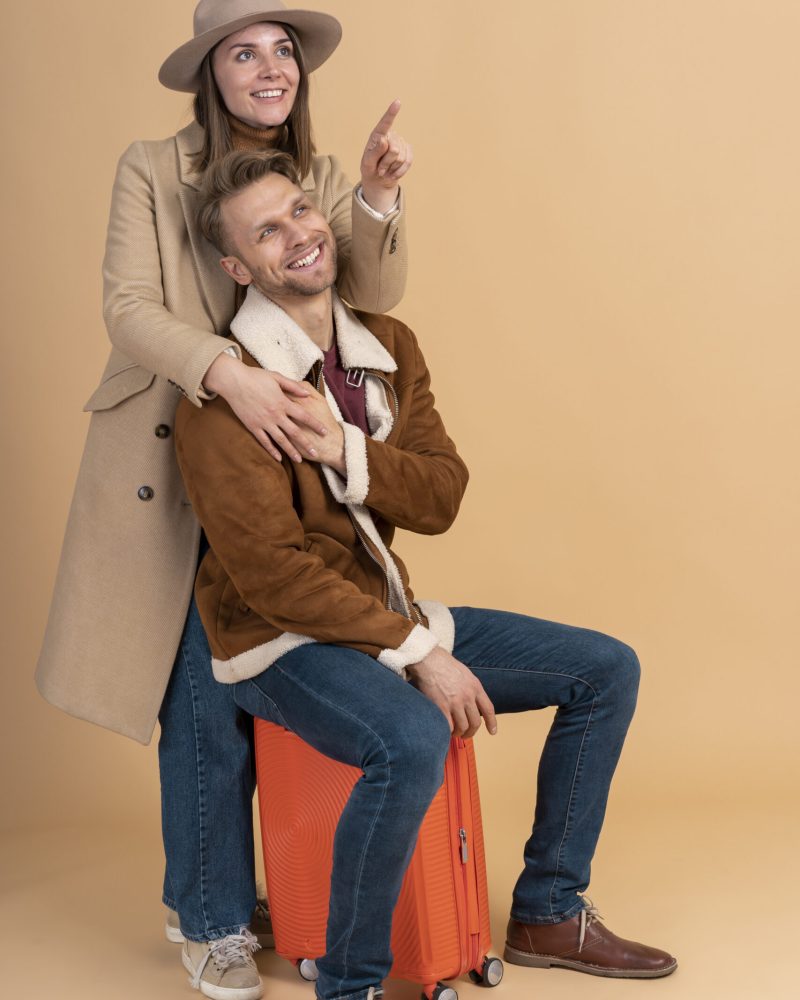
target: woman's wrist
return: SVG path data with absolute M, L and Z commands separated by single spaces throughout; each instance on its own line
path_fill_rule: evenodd
M 239 376 L 243 363 L 238 357 L 223 352 L 213 361 L 203 378 L 202 383 L 206 391 L 220 395 L 227 399 L 229 394 L 237 384 Z
M 389 189 L 381 185 L 370 184 L 362 179 L 361 186 L 361 194 L 368 206 L 380 214 L 384 215 L 392 210 L 396 206 L 399 195 L 399 184 Z

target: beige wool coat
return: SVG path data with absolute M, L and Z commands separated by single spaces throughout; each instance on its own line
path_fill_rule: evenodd
M 135 143 L 121 156 L 114 185 L 104 264 L 104 318 L 113 347 L 99 385 L 84 407 L 92 415 L 70 511 L 35 681 L 46 700 L 73 715 L 147 743 L 151 738 L 181 638 L 196 573 L 200 528 L 182 484 L 174 452 L 173 429 L 177 404 L 183 396 L 199 407 L 208 396 L 200 383 L 214 359 L 233 342 L 227 338 L 235 307 L 235 285 L 219 267 L 219 253 L 203 237 L 195 221 L 199 179 L 190 157 L 201 145 L 201 128 L 195 122 L 166 140 Z M 381 222 L 359 206 L 335 158 L 319 155 L 301 184 L 328 219 L 340 250 L 340 295 L 357 308 L 382 313 L 397 304 L 405 288 L 406 252 L 403 211 Z

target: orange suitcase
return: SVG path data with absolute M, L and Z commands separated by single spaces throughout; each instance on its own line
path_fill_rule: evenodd
M 487 956 L 491 946 L 485 858 L 473 741 L 453 737 L 445 767 L 445 781 L 433 801 L 420 830 L 417 845 L 403 883 L 394 916 L 391 946 L 395 960 L 390 975 L 422 984 L 426 1000 L 457 1000 L 457 991 L 441 981 L 467 974 L 473 982 L 495 987 L 504 974 L 501 959 Z M 305 979 L 316 979 L 315 958 L 324 954 L 334 834 L 341 813 L 361 770 L 327 758 L 286 729 L 257 719 L 255 723 L 256 756 L 263 849 L 276 952 L 292 961 Z

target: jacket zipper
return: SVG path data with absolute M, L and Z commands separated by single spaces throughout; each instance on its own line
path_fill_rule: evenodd
M 383 562 L 373 551 L 358 524 L 349 512 L 348 513 L 356 533 L 369 555 L 382 572 L 386 589 L 385 608 L 391 612 L 390 589 L 387 569 Z M 391 394 L 396 422 L 399 416 L 399 403 L 396 392 L 390 382 L 377 373 L 370 371 L 369 373 L 380 380 L 387 388 Z M 323 378 L 323 366 L 317 362 L 319 366 L 318 371 L 314 380 L 316 389 L 319 393 Z M 407 602 L 417 620 L 418 625 L 422 622 L 421 616 L 415 605 L 411 602 Z M 404 614 L 404 617 L 412 617 Z

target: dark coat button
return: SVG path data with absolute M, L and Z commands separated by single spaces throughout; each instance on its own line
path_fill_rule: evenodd
M 397 251 L 398 239 L 396 230 L 391 237 L 389 253 L 393 254 Z
M 154 490 L 149 486 L 141 486 L 138 491 L 138 498 L 144 501 L 148 501 L 152 499 L 154 495 Z
M 155 435 L 159 438 L 165 438 L 169 437 L 171 430 L 169 426 L 165 424 L 158 424 L 155 429 Z

